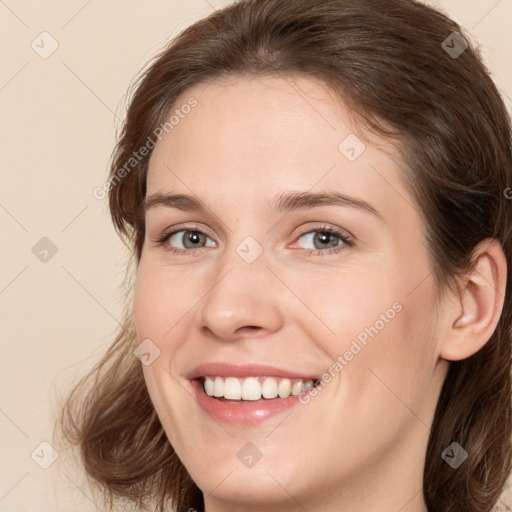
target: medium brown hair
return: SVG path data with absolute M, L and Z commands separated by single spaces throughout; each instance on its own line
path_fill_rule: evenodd
M 508 269 L 512 269 L 512 201 L 506 199 L 512 183 L 511 127 L 506 108 L 474 44 L 459 25 L 441 13 L 421 3 L 409 0 L 241 0 L 199 21 L 180 33 L 151 63 L 135 85 L 125 123 L 112 156 L 108 197 L 113 224 L 139 264 L 145 233 L 141 206 L 146 194 L 146 181 L 150 151 L 119 178 L 119 172 L 140 148 L 154 146 L 158 127 L 164 125 L 179 96 L 192 86 L 222 77 L 294 74 L 319 79 L 326 83 L 369 129 L 395 142 L 405 163 L 407 182 L 427 227 L 426 244 L 438 290 L 444 290 L 472 268 L 474 247 L 485 238 L 498 239 L 505 253 Z M 177 510 L 204 509 L 203 496 L 170 445 L 146 389 L 140 362 L 132 355 L 137 342 L 131 309 L 127 305 L 121 329 L 107 353 L 66 399 L 60 419 L 64 437 L 79 446 L 86 473 L 101 485 L 111 504 L 120 496 L 145 509 L 148 500 L 155 499 L 162 512 L 169 501 Z M 488 512 L 499 498 L 511 468 L 511 353 L 512 321 L 511 272 L 507 272 L 505 303 L 497 328 L 484 347 L 468 359 L 451 363 L 437 406 L 427 449 L 423 493 L 430 512 Z M 455 471 L 440 456 L 454 440 L 468 452 L 468 459 Z M 457 56 L 448 50 L 464 41 L 469 46 Z

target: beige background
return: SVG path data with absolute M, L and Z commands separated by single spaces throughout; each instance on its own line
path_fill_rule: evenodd
M 0 71 L 0 97 L 2 156 L 0 218 L 3 240 L 1 256 L 0 295 L 2 330 L 0 386 L 0 512 L 98 511 L 90 493 L 81 480 L 81 472 L 60 466 L 62 458 L 44 470 L 31 457 L 43 463 L 51 462 L 51 451 L 40 442 L 51 441 L 53 417 L 57 401 L 112 341 L 121 310 L 119 290 L 126 254 L 111 225 L 105 201 L 93 198 L 92 190 L 105 182 L 108 159 L 125 110 L 125 91 L 137 72 L 163 44 L 192 22 L 227 4 L 230 0 L 156 0 L 150 1 L 92 0 L 40 1 L 0 0 L 2 64 Z M 511 111 L 512 107 L 512 39 L 510 35 L 512 0 L 441 0 L 428 3 L 439 6 L 466 28 L 483 47 L 485 59 Z M 44 236 L 51 240 L 58 252 L 43 263 L 31 250 Z M 502 497 L 512 507 L 512 493 Z M 53 44 L 59 47 L 48 56 Z

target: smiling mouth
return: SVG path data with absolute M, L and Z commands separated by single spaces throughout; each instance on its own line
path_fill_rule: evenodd
M 227 402 L 252 402 L 265 399 L 281 399 L 298 395 L 318 385 L 320 381 L 316 379 L 296 379 L 268 376 L 257 376 L 241 378 L 235 377 L 213 376 L 205 376 L 197 379 L 200 383 L 201 390 L 208 396 Z

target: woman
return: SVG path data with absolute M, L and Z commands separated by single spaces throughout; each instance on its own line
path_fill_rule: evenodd
M 511 282 L 512 247 L 510 123 L 502 101 L 477 52 L 457 24 L 428 6 L 407 0 L 246 0 L 234 4 L 185 29 L 154 61 L 138 81 L 113 158 L 107 189 L 114 225 L 132 252 L 136 278 L 122 329 L 106 355 L 70 396 L 60 418 L 66 438 L 79 445 L 87 473 L 104 487 L 111 506 L 118 495 L 142 507 L 155 502 L 159 510 L 256 511 L 489 511 L 497 502 L 511 468 L 510 349 L 512 319 Z

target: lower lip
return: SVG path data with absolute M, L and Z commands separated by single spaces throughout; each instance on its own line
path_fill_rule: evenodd
M 200 406 L 211 416 L 219 421 L 238 425 L 249 426 L 258 424 L 278 414 L 288 410 L 299 404 L 299 395 L 291 395 L 287 398 L 263 399 L 256 401 L 240 401 L 232 402 L 223 400 L 207 395 L 203 390 L 203 383 L 197 380 L 192 380 L 191 383 L 194 389 L 196 398 Z

